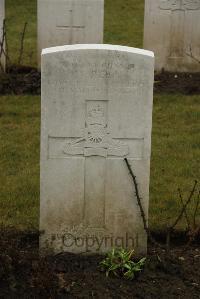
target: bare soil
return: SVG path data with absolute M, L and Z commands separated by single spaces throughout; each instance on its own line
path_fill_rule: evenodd
M 99 255 L 90 256 L 80 255 L 75 255 L 67 253 L 43 258 L 39 256 L 38 247 L 39 234 L 35 231 L 31 232 L 24 232 L 5 229 L 1 229 L 0 234 L 0 298 L 107 298 L 142 298 L 146 299 L 179 298 L 184 299 L 200 298 L 200 250 L 198 242 L 186 249 L 182 242 L 185 238 L 177 237 L 179 246 L 175 244 L 169 256 L 164 250 L 158 250 L 150 245 L 145 270 L 140 274 L 136 280 L 128 281 L 121 278 L 117 278 L 111 277 L 107 278 L 100 268 L 99 263 L 103 257 Z
M 38 95 L 40 94 L 41 86 L 41 76 L 37 69 L 29 67 L 24 66 L 24 67 L 13 66 L 8 69 L 7 68 L 7 73 L 0 73 L 0 94 L 4 95 L 7 94 L 13 94 L 17 95 L 24 94 L 29 94 Z
M 163 72 L 159 74 L 155 74 L 155 78 L 154 91 L 156 93 L 170 93 L 170 94 L 174 93 L 178 93 L 186 95 L 189 95 L 200 94 L 200 73 L 175 73 Z
M 41 86 L 41 75 L 36 68 L 34 68 L 23 66 L 13 66 L 7 69 L 7 73 L 3 74 L 0 74 L 0 94 L 4 95 L 5 94 L 32 94 L 39 95 Z M 154 93 L 178 93 L 187 95 L 200 94 L 200 73 L 194 73 L 196 74 L 188 73 L 173 73 L 163 72 L 159 74 L 155 74 Z

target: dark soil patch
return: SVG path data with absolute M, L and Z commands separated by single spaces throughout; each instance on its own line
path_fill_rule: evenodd
M 4 73 L 0 74 L 0 94 L 4 95 L 7 94 L 13 94 L 17 95 L 24 94 L 29 94 L 38 95 L 40 94 L 41 86 L 41 76 L 37 69 L 29 67 L 21 67 L 13 66 L 7 70 L 7 73 Z
M 198 245 L 193 245 L 186 251 L 183 246 L 173 248 L 170 256 L 166 255 L 165 251 L 155 249 L 150 246 L 147 262 L 144 270 L 135 281 L 128 281 L 118 278 L 106 277 L 99 267 L 99 262 L 103 259 L 100 255 L 93 256 L 75 255 L 66 253 L 55 256 L 49 256 L 45 258 L 39 257 L 38 250 L 38 232 L 19 232 L 1 229 L 0 234 L 0 298 L 142 298 L 147 299 L 178 298 L 185 299 L 200 298 L 200 249 Z
M 39 71 L 35 68 L 28 67 L 24 66 L 13 66 L 8 69 L 6 74 L 0 74 L 0 94 L 4 95 L 5 94 L 32 94 L 39 95 L 41 87 L 41 76 Z M 177 93 L 189 95 L 200 94 L 200 73 L 178 73 L 176 74 L 174 73 L 163 72 L 159 74 L 155 74 L 154 93 Z
M 175 73 L 163 72 L 155 75 L 154 93 L 177 93 L 189 95 L 200 94 L 200 73 Z

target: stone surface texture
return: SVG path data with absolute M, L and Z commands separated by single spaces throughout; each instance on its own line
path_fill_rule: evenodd
M 42 49 L 50 47 L 75 44 L 87 44 L 94 43 L 99 44 L 103 42 L 104 14 L 104 0 L 38 0 L 38 62 L 40 66 L 41 53 Z
M 5 2 L 4 0 L 0 0 L 0 42 L 2 45 L 3 37 L 3 24 L 5 17 Z M 1 60 L 1 66 L 0 71 L 3 69 L 1 68 L 5 69 L 5 57 L 4 53 L 2 53 L 0 58 Z M 4 51 L 5 49 L 5 41 L 3 45 L 4 47 Z
M 137 179 L 139 189 L 147 219 L 148 217 L 151 140 L 154 67 L 154 56 L 152 52 L 128 47 L 107 45 L 73 45 L 47 49 L 43 50 L 42 59 L 42 112 L 41 135 L 41 203 L 40 226 L 42 233 L 40 242 L 41 250 L 57 252 L 67 251 L 75 253 L 92 252 L 105 252 L 116 246 L 122 247 L 133 248 L 139 253 L 145 253 L 147 248 L 147 239 L 136 198 L 133 183 L 123 158 L 127 158 Z
M 200 72 L 200 0 L 146 0 L 145 5 L 144 39 L 144 48 L 150 50 L 154 51 L 156 61 L 155 66 L 156 70 L 159 71 L 164 70 L 174 72 Z

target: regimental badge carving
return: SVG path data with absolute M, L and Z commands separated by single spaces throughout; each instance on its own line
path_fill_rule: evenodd
M 200 0 L 161 0 L 160 3 L 159 8 L 163 10 L 169 10 L 173 11 L 178 10 L 184 11 L 189 10 L 199 10 L 200 8 Z
M 85 135 L 81 138 L 72 142 L 66 143 L 63 150 L 64 154 L 71 155 L 82 155 L 86 157 L 91 156 L 100 156 L 104 157 L 111 156 L 126 157 L 129 153 L 129 149 L 127 145 L 119 140 L 113 140 L 108 129 L 107 116 L 107 108 L 108 102 L 104 101 L 86 101 L 86 112 L 85 131 Z

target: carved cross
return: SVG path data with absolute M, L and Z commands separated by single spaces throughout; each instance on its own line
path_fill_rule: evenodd
M 199 10 L 200 8 L 200 0 L 160 0 L 159 8 L 162 10 L 166 10 L 171 11 L 171 30 L 170 34 L 171 42 L 170 53 L 169 57 L 172 58 L 183 57 L 184 55 L 184 33 L 185 15 L 186 11 L 195 10 Z
M 74 9 L 67 9 L 63 16 L 58 18 L 56 28 L 59 30 L 68 30 L 69 34 L 69 43 L 72 43 L 73 41 L 73 35 L 79 31 L 84 29 L 85 27 L 85 26 L 82 21 L 78 18 L 75 12 L 77 11 L 78 12 L 82 15 L 84 16 L 83 7 L 81 6 L 80 8 Z
M 83 223 L 86 228 L 92 228 L 105 229 L 105 195 L 107 159 L 117 159 L 126 157 L 130 154 L 130 149 L 127 143 L 128 141 L 132 143 L 131 148 L 138 147 L 140 157 L 142 157 L 142 148 L 144 139 L 140 138 L 130 139 L 126 142 L 127 139 L 123 138 L 111 138 L 108 126 L 108 101 L 102 101 L 88 100 L 86 103 L 85 132 L 83 137 L 72 137 L 74 138 L 65 137 L 61 138 L 57 137 L 50 137 L 49 144 L 49 152 L 50 150 L 49 158 L 71 158 L 76 157 L 84 160 L 84 182 L 85 186 L 83 219 Z M 57 155 L 54 150 L 55 149 L 60 148 L 61 152 Z

